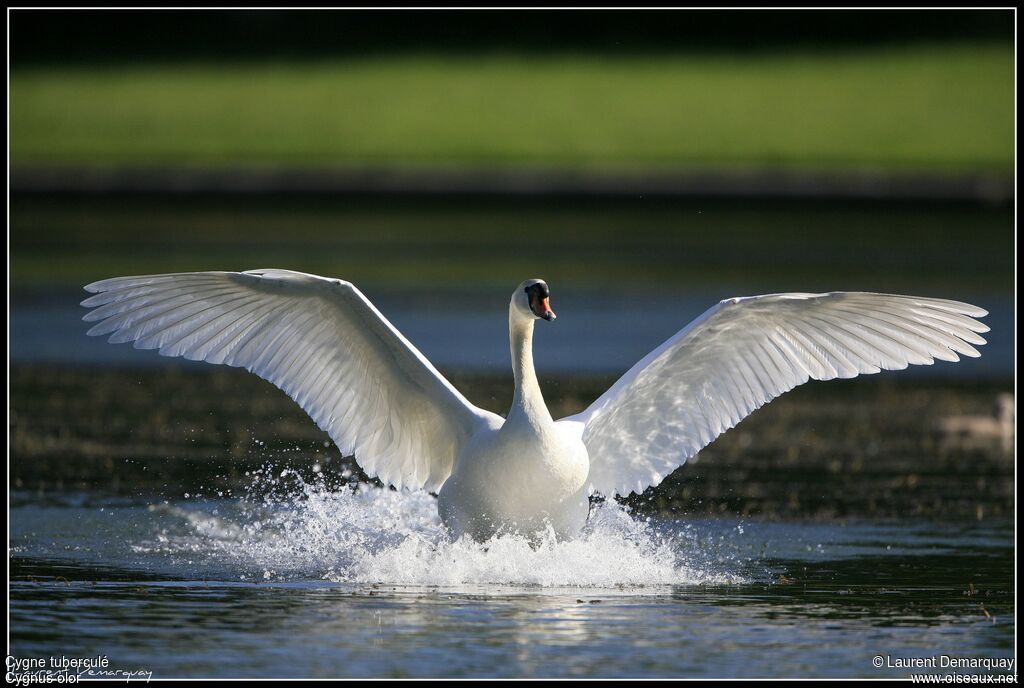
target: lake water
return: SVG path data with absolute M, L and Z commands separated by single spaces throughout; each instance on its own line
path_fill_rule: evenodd
M 908 669 L 874 668 L 876 655 L 890 664 L 912 657 L 1013 658 L 1015 630 L 1013 526 L 1008 520 L 939 523 L 914 521 L 768 522 L 736 519 L 651 519 L 636 517 L 613 505 L 595 505 L 588 530 L 579 541 L 529 543 L 513 536 L 482 544 L 449 541 L 438 523 L 433 498 L 371 488 L 331 491 L 281 474 L 252 475 L 254 483 L 274 488 L 242 497 L 198 495 L 175 501 L 110 498 L 91 493 L 68 493 L 49 500 L 15 492 L 11 510 L 10 655 L 21 658 L 108 656 L 110 670 L 151 672 L 154 678 L 210 676 L 417 676 L 450 677 L 499 676 L 771 676 L 906 677 Z
M 468 371 L 508 371 L 507 305 L 513 286 L 534 275 L 548 280 L 559 320 L 537 334 L 537 366 L 543 371 L 614 373 L 623 371 L 722 298 L 787 291 L 865 290 L 965 300 L 989 309 L 990 342 L 979 361 L 934 366 L 927 374 L 1008 378 L 1014 371 L 1014 218 L 1012 207 L 932 203 L 751 202 L 734 199 L 466 198 L 356 198 L 345 196 L 94 196 L 22 194 L 12 199 L 11 236 L 13 292 L 10 311 L 11 357 L 16 362 L 154 365 L 162 362 L 155 355 L 85 337 L 81 286 L 94 280 L 126 274 L 281 267 L 347 279 L 358 285 L 389 319 L 440 368 Z
M 433 497 L 367 489 L 331 491 L 278 472 L 245 475 L 248 495 L 175 488 L 161 461 L 188 453 L 232 462 L 232 447 L 258 452 L 256 465 L 272 458 L 266 443 L 320 444 L 306 417 L 266 402 L 268 390 L 242 386 L 227 376 L 204 397 L 207 380 L 182 376 L 149 388 L 119 367 L 200 366 L 84 336 L 82 283 L 122 274 L 277 266 L 348 278 L 440 369 L 459 374 L 508 375 L 507 302 L 513 284 L 536 274 L 550 281 L 558 322 L 537 328 L 536 360 L 543 377 L 615 376 L 724 297 L 781 291 L 874 290 L 967 300 L 991 311 L 982 358 L 894 372 L 893 379 L 944 377 L 953 391 L 921 386 L 918 397 L 947 399 L 936 416 L 957 411 L 956 385 L 1001 389 L 1014 373 L 1013 209 L 948 206 L 621 201 L 406 200 L 203 198 L 60 198 L 12 197 L 9 362 L 23 371 L 12 401 L 12 478 L 40 485 L 75 485 L 85 467 L 98 473 L 88 485 L 119 486 L 119 496 L 87 491 L 12 491 L 10 497 L 9 655 L 22 660 L 105 655 L 117 676 L 152 677 L 812 676 L 869 678 L 907 676 L 898 660 L 939 657 L 1006 658 L 1015 657 L 1014 524 L 995 509 L 930 510 L 943 517 L 815 521 L 643 517 L 611 504 L 596 507 L 584 538 L 563 543 L 505 538 L 484 545 L 449 541 L 438 523 Z M 826 402 L 802 402 L 757 430 L 768 470 L 736 470 L 751 480 L 736 495 L 749 497 L 764 485 L 763 473 L 800 485 L 803 501 L 825 500 L 855 480 L 864 506 L 886 491 L 908 514 L 930 497 L 907 482 L 930 485 L 937 469 L 958 486 L 951 503 L 1004 499 L 979 483 L 1009 480 L 1002 464 L 976 476 L 979 464 L 947 459 L 939 470 L 917 422 L 889 427 L 863 408 L 886 395 L 850 396 L 832 399 L 846 423 L 820 415 L 821 432 L 798 434 L 787 414 Z M 784 462 L 790 448 L 813 454 L 815 473 Z M 139 497 L 142 474 L 161 496 Z M 853 471 L 862 458 L 890 472 Z M 289 412 L 295 430 L 276 424 Z
M 614 374 L 623 372 L 722 298 L 739 294 L 681 288 L 656 290 L 632 288 L 625 293 L 565 286 L 553 294 L 553 303 L 559 315 L 557 322 L 539 327 L 535 346 L 537 367 L 541 372 Z M 440 369 L 476 372 L 508 372 L 507 289 L 478 285 L 467 291 L 436 287 L 427 290 L 374 288 L 367 292 L 387 318 Z M 177 365 L 202 365 L 164 358 L 151 351 L 138 351 L 127 345 L 111 346 L 104 337 L 86 337 L 89 325 L 81 320 L 86 310 L 77 304 L 89 294 L 75 288 L 22 290 L 13 297 L 10 315 L 12 362 L 132 366 Z M 991 329 L 980 359 L 964 359 L 956 365 L 940 362 L 927 368 L 913 367 L 900 375 L 955 377 L 963 379 L 1008 378 L 1013 374 L 1014 299 L 992 294 L 968 297 L 991 312 L 984 320 Z

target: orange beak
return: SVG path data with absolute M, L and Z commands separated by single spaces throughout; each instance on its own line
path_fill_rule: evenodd
M 534 298 L 531 306 L 535 314 L 547 321 L 552 321 L 557 317 L 550 306 L 549 297 L 542 297 L 540 298 Z

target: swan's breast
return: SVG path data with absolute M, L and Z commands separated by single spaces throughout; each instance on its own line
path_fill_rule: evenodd
M 537 432 L 531 427 L 509 427 L 507 423 L 500 430 L 480 434 L 467 443 L 457 459 L 450 481 L 469 497 L 480 499 L 503 508 L 518 511 L 527 503 L 539 507 L 560 502 L 578 492 L 586 483 L 589 471 L 589 461 L 585 446 L 577 435 L 554 426 L 544 432 Z

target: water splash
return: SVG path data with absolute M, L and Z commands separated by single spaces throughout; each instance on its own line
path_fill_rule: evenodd
M 480 544 L 468 538 L 453 540 L 438 519 L 435 498 L 423 493 L 396 492 L 363 484 L 329 488 L 321 477 L 309 484 L 290 470 L 275 474 L 267 470 L 254 477 L 254 492 L 263 487 L 269 494 L 237 500 L 192 501 L 153 508 L 175 517 L 178 527 L 167 527 L 154 542 L 141 543 L 136 550 L 188 558 L 190 562 L 233 572 L 235 579 L 280 581 L 316 579 L 344 583 L 455 587 L 470 585 L 561 586 L 612 588 L 663 585 L 722 584 L 743 582 L 735 556 L 713 547 L 699 533 L 687 528 L 664 529 L 656 522 L 637 519 L 615 501 L 595 505 L 585 531 L 576 539 L 561 542 L 551 534 L 533 542 L 522 536 L 504 535 Z

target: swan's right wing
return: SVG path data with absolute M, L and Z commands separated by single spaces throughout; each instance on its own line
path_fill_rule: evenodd
M 578 426 L 591 459 L 590 488 L 605 495 L 636 493 L 656 484 L 721 434 L 766 402 L 811 379 L 848 378 L 887 369 L 903 369 L 909 364 L 931 364 L 934 359 L 957 361 L 959 354 L 975 357 L 988 327 L 973 318 L 986 315 L 984 310 L 967 304 L 946 300 L 857 292 L 837 292 L 824 294 L 793 293 L 729 299 L 717 304 L 642 360 L 582 413 L 559 421 Z
M 93 308 L 83 319 L 98 322 L 87 334 L 109 335 L 112 343 L 134 341 L 136 348 L 159 349 L 159 354 L 243 367 L 276 385 L 294 399 L 346 454 L 353 454 L 366 473 L 396 487 L 423 488 L 435 492 L 450 474 L 455 456 L 467 438 L 492 421 L 491 414 L 473 406 L 348 282 L 284 270 L 260 270 L 244 272 L 202 272 L 114 278 L 87 285 L 86 290 L 95 293 L 81 304 Z

